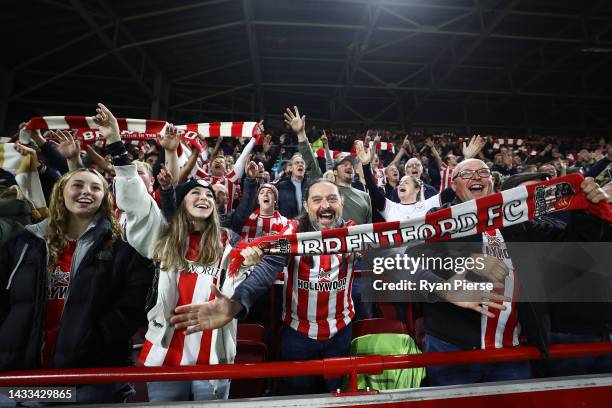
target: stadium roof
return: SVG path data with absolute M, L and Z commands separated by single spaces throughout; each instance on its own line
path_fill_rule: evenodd
M 129 0 L 42 0 L 3 2 L 1 31 L 5 40 L 4 57 L 0 67 L 0 128 L 12 129 L 17 121 L 35 115 L 64 114 L 90 114 L 96 101 L 103 101 L 121 116 L 164 118 L 178 123 L 259 118 L 274 122 L 286 106 L 298 104 L 312 122 L 328 127 L 455 127 L 469 132 L 506 129 L 516 132 L 573 132 L 577 134 L 601 134 L 611 129 L 612 79 L 612 1 L 534 0 L 211 0 Z

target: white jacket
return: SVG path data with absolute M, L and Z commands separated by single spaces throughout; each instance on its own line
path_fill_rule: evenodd
M 155 258 L 155 245 L 168 225 L 161 212 L 154 200 L 147 192 L 144 183 L 138 175 L 136 165 L 116 166 L 115 189 L 117 207 L 126 213 L 127 219 L 126 237 L 128 242 L 143 256 L 151 259 Z M 174 326 L 169 322 L 178 301 L 178 277 L 180 272 L 173 269 L 165 269 L 162 264 L 159 276 L 157 303 L 147 314 L 149 324 L 145 338 L 155 345 L 168 348 L 174 332 Z M 235 319 L 221 329 L 215 330 L 211 354 L 211 363 L 233 363 L 236 352 L 236 338 L 237 324 Z M 224 249 L 221 265 L 221 272 L 224 276 L 219 276 L 219 282 L 223 282 L 220 289 L 222 293 L 229 297 L 233 296 L 234 289 L 247 277 L 246 268 L 242 268 L 236 277 L 231 278 L 225 275 L 229 264 L 229 255 L 231 248 L 228 242 Z

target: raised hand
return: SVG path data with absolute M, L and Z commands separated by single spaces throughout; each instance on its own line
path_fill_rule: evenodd
M 408 151 L 410 147 L 410 136 L 407 134 L 406 134 L 402 144 L 402 148 Z
M 434 147 L 434 143 L 431 137 L 427 137 L 424 142 L 426 146 L 430 148 L 430 149 Z
M 249 178 L 253 179 L 257 178 L 259 170 L 259 166 L 253 161 L 249 161 L 246 167 L 245 172 L 246 176 Z
M 264 153 L 266 153 L 270 151 L 272 146 L 271 141 L 272 141 L 272 137 L 270 134 L 266 134 L 263 139 L 262 144 L 262 149 Z
M 479 290 L 457 289 L 455 290 L 436 291 L 437 295 L 449 302 L 459 307 L 470 309 L 489 317 L 493 318 L 494 314 L 484 307 L 506 310 L 506 306 L 499 302 L 512 301 L 509 297 L 486 290 Z M 459 281 L 470 282 L 461 277 L 455 276 L 448 281 L 455 288 L 455 281 Z M 493 287 L 498 289 L 504 286 L 499 283 L 492 283 Z
M 482 258 L 483 268 L 474 268 L 470 271 L 476 274 L 485 278 L 491 282 L 495 282 L 503 284 L 505 280 L 509 273 L 508 266 L 500 260 L 494 256 L 489 256 L 482 254 L 472 254 L 471 257 L 473 259 Z
M 78 160 L 80 152 L 80 148 L 78 143 L 75 139 L 70 132 L 66 131 L 59 130 L 52 133 L 56 142 L 56 148 L 65 159 L 70 160 Z
M 375 136 L 374 139 L 374 143 L 377 143 L 381 141 L 381 139 L 379 131 L 377 131 Z
M 358 140 L 358 141 L 355 142 L 355 148 L 357 155 L 357 156 L 360 161 L 362 165 L 366 165 L 370 163 L 371 161 L 371 154 L 365 149 L 364 142 Z
M 16 141 L 14 146 L 16 151 L 22 155 L 23 156 L 30 156 L 33 162 L 37 167 L 39 164 L 36 150 L 20 143 L 19 141 Z
M 175 314 L 170 321 L 174 325 L 176 330 L 186 329 L 185 333 L 188 335 L 200 331 L 207 331 L 223 327 L 228 323 L 242 310 L 242 306 L 221 293 L 215 285 L 211 285 L 211 290 L 216 299 L 202 304 L 191 304 L 178 307 L 175 310 Z
M 324 149 L 329 147 L 329 143 L 328 138 L 324 129 L 323 128 L 322 135 L 320 138 L 323 144 Z
M 289 107 L 284 114 L 285 119 L 284 121 L 299 137 L 302 133 L 305 137 L 305 122 L 306 116 L 301 116 L 297 106 L 294 106 L 294 110 L 293 113 Z
M 120 141 L 120 133 L 119 126 L 117 120 L 112 113 L 106 106 L 99 102 L 96 111 L 96 115 L 92 118 L 98 127 L 100 132 L 105 138 L 108 144 L 111 144 Z
M 38 147 L 40 148 L 44 145 L 45 141 L 45 139 L 42 135 L 40 131 L 41 130 L 35 129 L 31 131 L 30 130 L 31 137 Z
M 166 169 L 165 165 L 161 164 L 161 169 L 157 177 L 157 179 L 159 183 L 162 190 L 167 190 L 172 187 L 172 183 L 173 179 L 172 175 L 170 171 Z
M 607 201 L 609 198 L 608 194 L 596 183 L 592 177 L 586 177 L 582 182 L 580 187 L 583 193 L 589 201 L 595 204 L 599 203 L 601 201 Z
M 240 252 L 244 260 L 241 266 L 248 267 L 253 266 L 259 263 L 263 256 L 263 252 L 260 248 L 256 247 L 247 247 Z
M 180 142 L 180 138 L 178 134 L 178 130 L 172 124 L 168 124 L 166 129 L 165 134 L 157 134 L 157 142 L 167 151 L 176 151 L 178 148 Z
M 483 149 L 485 144 L 485 140 L 479 135 L 473 135 L 468 145 L 464 141 L 463 144 L 462 152 L 465 159 L 472 158 L 476 156 Z

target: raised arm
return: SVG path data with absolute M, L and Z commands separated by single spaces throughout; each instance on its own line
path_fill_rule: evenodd
M 246 145 L 238 158 L 235 163 L 233 170 L 229 173 L 227 177 L 234 182 L 238 183 L 243 176 L 245 172 L 246 165 L 249 158 L 256 143 L 256 138 L 252 137 Z
M 199 152 L 196 147 L 192 147 L 191 155 L 187 161 L 180 169 L 180 174 L 178 180 L 178 185 L 184 182 L 188 179 L 192 172 L 197 162 Z
M 88 155 L 89 159 L 101 169 L 106 172 L 109 173 L 113 171 L 113 165 L 110 163 L 103 157 L 99 154 L 97 152 L 90 144 L 85 146 L 87 157 Z
M 325 157 L 326 171 L 331 170 L 333 170 L 334 164 L 332 153 L 330 149 L 329 148 L 329 141 L 325 131 L 324 129 L 322 134 L 321 139 L 323 143 Z
M 54 140 L 44 144 L 48 146 L 45 151 L 56 151 L 68 165 L 68 171 L 72 171 L 80 168 L 84 168 L 84 166 L 80 156 L 80 149 L 79 144 L 70 132 L 60 130 L 50 133 L 50 136 L 54 138 Z M 105 172 L 108 169 L 103 168 Z
M 116 204 L 126 214 L 127 218 L 126 234 L 127 240 L 142 256 L 151 259 L 156 255 L 154 250 L 156 242 L 167 225 L 155 201 L 147 191 L 143 181 L 138 175 L 136 166 L 131 163 L 124 145 L 120 138 L 118 123 L 112 113 L 103 105 L 99 103 L 94 120 L 107 141 L 107 147 L 112 157 L 116 172 L 115 183 Z
M 214 295 L 215 299 L 206 303 L 181 306 L 175 309 L 176 314 L 171 319 L 171 323 L 175 325 L 175 330 L 186 329 L 186 334 L 190 334 L 195 332 L 211 330 L 223 327 L 235 318 L 241 318 L 245 317 L 256 300 L 268 291 L 273 284 L 278 274 L 287 265 L 287 258 L 282 256 L 273 256 L 269 255 L 260 259 L 243 282 L 236 287 L 231 298 L 223 294 L 215 285 L 211 285 L 211 290 Z M 244 249 L 241 254 L 247 259 L 251 257 L 245 253 L 257 252 L 256 258 L 261 257 L 261 249 L 249 247 Z
M 229 228 L 239 234 L 250 215 L 255 208 L 257 203 L 257 189 L 259 185 L 256 179 L 258 171 L 258 165 L 252 161 L 247 165 L 246 174 L 246 178 L 243 185 L 243 194 L 237 208 L 229 213 L 225 218 L 222 217 L 221 223 L 223 227 Z
M 180 138 L 177 130 L 171 123 L 167 127 L 164 135 L 160 134 L 158 135 L 157 140 L 164 150 L 165 164 L 166 169 L 168 170 L 173 177 L 173 185 L 178 185 L 179 183 L 180 171 L 177 150 L 180 143 Z
M 359 141 L 355 144 L 358 159 L 361 163 L 364 175 L 366 186 L 372 203 L 375 209 L 379 211 L 383 211 L 386 204 L 386 199 L 384 193 L 377 187 L 370 164 L 373 154 L 373 149 L 370 153 L 366 151 L 363 142 Z
M 304 159 L 306 166 L 307 174 L 310 179 L 316 179 L 322 177 L 322 172 L 317 162 L 305 132 L 305 115 L 301 116 L 297 106 L 294 106 L 294 111 L 288 108 L 284 114 L 285 120 L 285 124 L 289 126 L 297 134 L 298 140 L 298 149 Z
M 439 169 L 443 169 L 444 163 L 439 153 L 436 148 L 434 143 L 432 139 L 428 137 L 425 141 L 425 145 L 429 147 L 432 154 L 434 158 Z
M 393 164 L 397 166 L 397 163 L 401 160 L 403 156 L 407 154 L 407 150 L 409 149 L 410 143 L 409 135 L 406 135 L 402 144 L 396 155 L 392 161 L 389 165 Z
M 40 149 L 41 153 L 43 154 L 47 161 L 47 165 L 54 168 L 63 174 L 69 171 L 66 160 L 60 153 L 54 143 L 48 140 L 41 134 L 39 130 L 31 130 L 31 137 L 32 139 Z M 47 131 L 46 134 L 53 134 L 53 131 Z

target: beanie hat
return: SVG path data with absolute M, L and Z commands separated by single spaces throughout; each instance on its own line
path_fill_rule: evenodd
M 263 183 L 265 184 L 261 184 L 258 190 L 258 196 L 262 189 L 267 188 L 271 190 L 275 196 L 275 199 L 277 203 L 278 201 L 279 194 L 277 189 L 273 184 L 269 183 Z
M 212 192 L 214 200 L 216 200 L 216 195 L 214 190 L 209 182 L 205 180 L 201 179 L 190 178 L 189 180 L 184 183 L 177 186 L 175 190 L 176 198 L 176 204 L 178 208 L 182 202 L 184 198 L 189 192 L 191 190 L 196 187 L 203 187 L 208 189 Z

